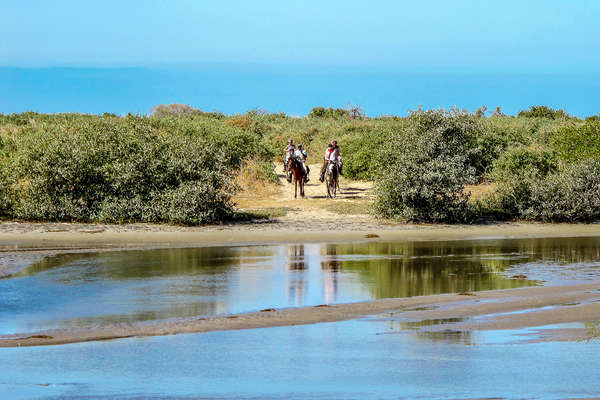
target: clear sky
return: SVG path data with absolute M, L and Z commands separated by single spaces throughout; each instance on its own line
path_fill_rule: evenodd
M 420 0 L 416 1 L 386 0 L 357 1 L 353 0 L 215 0 L 211 1 L 193 0 L 0 0 L 2 15 L 0 26 L 0 65 L 27 67 L 58 66 L 181 66 L 211 63 L 322 65 L 362 66 L 400 69 L 407 68 L 487 70 L 512 72 L 559 71 L 600 71 L 600 0 Z

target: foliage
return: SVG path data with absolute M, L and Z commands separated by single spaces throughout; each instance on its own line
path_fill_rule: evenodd
M 600 114 L 597 115 L 589 116 L 585 118 L 585 121 L 592 122 L 599 122 L 600 120 Z
M 192 224 L 213 223 L 226 219 L 232 212 L 231 196 L 233 189 L 230 182 L 233 171 L 238 168 L 247 149 L 256 150 L 260 138 L 238 129 L 227 129 L 224 125 L 206 121 L 158 119 L 137 117 L 113 118 L 83 116 L 75 117 L 67 116 L 66 120 L 58 118 L 59 123 L 48 121 L 24 128 L 15 135 L 2 137 L 13 150 L 4 154 L 0 164 L 1 176 L 6 180 L 1 194 L 9 200 L 11 208 L 5 213 L 12 217 L 33 220 L 62 220 L 116 222 L 133 221 Z
M 165 105 L 161 104 L 156 106 L 152 109 L 153 115 L 157 117 L 166 117 L 181 116 L 191 114 L 196 110 L 189 105 L 173 103 L 174 104 Z
M 544 175 L 527 168 L 525 173 L 502 182 L 494 193 L 483 201 L 484 207 L 490 210 L 501 210 L 507 215 L 521 219 L 554 222 L 580 222 L 597 220 L 600 216 L 600 159 L 588 159 L 574 164 L 564 164 L 557 171 Z
M 585 124 L 565 126 L 558 130 L 551 140 L 551 144 L 556 150 L 560 159 L 570 162 L 574 162 L 590 158 L 600 158 L 600 121 L 590 120 L 586 120 Z
M 489 176 L 495 181 L 506 181 L 512 179 L 519 179 L 524 176 L 544 176 L 556 169 L 556 162 L 554 154 L 548 149 L 520 146 L 510 148 L 501 154 L 498 159 L 494 161 L 492 170 Z
M 409 116 L 409 124 L 405 130 L 392 134 L 390 140 L 385 143 L 380 154 L 381 164 L 377 180 L 375 209 L 380 215 L 405 220 L 422 222 L 463 221 L 469 219 L 468 194 L 463 193 L 464 185 L 476 181 L 476 170 L 472 164 L 479 151 L 476 147 L 476 132 L 478 128 L 476 119 L 469 114 L 459 111 L 448 112 L 443 111 L 417 111 Z
M 531 106 L 529 110 L 523 110 L 518 113 L 519 117 L 532 118 L 536 118 L 559 119 L 567 119 L 571 117 L 562 109 L 556 110 L 546 106 Z
M 348 110 L 340 108 L 336 108 L 328 107 L 330 108 L 318 107 L 314 107 L 308 115 L 309 117 L 320 118 L 348 118 L 350 115 Z
M 600 159 L 589 159 L 578 163 L 564 166 L 559 172 L 550 174 L 546 178 L 533 180 L 531 202 L 530 208 L 525 210 L 523 214 L 524 219 L 559 222 L 592 221 L 600 218 Z
M 600 159 L 600 123 L 595 115 L 584 121 L 544 106 L 534 106 L 515 117 L 504 115 L 498 107 L 493 113 L 483 107 L 476 113 L 418 110 L 407 117 L 394 116 L 366 117 L 358 106 L 349 105 L 346 109 L 315 107 L 307 117 L 296 117 L 259 110 L 233 115 L 201 111 L 185 104 L 158 105 L 150 117 L 131 115 L 42 114 L 31 112 L 0 116 L 0 214 L 14 218 L 95 221 L 169 221 L 183 223 L 205 223 L 240 217 L 233 214 L 229 197 L 234 190 L 255 185 L 264 193 L 277 189 L 272 162 L 281 163 L 285 143 L 290 137 L 308 149 L 310 163 L 321 163 L 326 145 L 335 139 L 341 145 L 346 178 L 377 180 L 376 212 L 383 216 L 419 221 L 464 221 L 479 214 L 485 217 L 560 220 L 570 215 L 579 220 L 593 217 L 594 213 L 584 211 L 575 198 L 589 192 L 564 189 L 573 168 L 584 168 L 586 160 Z M 495 191 L 474 205 L 463 185 L 486 181 Z M 540 201 L 560 211 L 552 212 L 540 206 Z M 558 206 L 549 192 L 561 197 L 562 205 Z
M 354 135 L 351 139 L 347 137 L 344 143 L 344 151 L 343 155 L 344 171 L 345 176 L 349 178 L 360 179 L 375 179 L 379 165 L 379 159 L 378 154 L 386 139 L 391 133 L 381 130 L 374 130 L 364 129 L 360 135 Z

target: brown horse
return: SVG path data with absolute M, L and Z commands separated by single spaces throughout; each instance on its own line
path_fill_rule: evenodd
M 304 191 L 304 186 L 306 182 L 306 174 L 303 168 L 301 163 L 294 157 L 290 157 L 288 160 L 288 171 L 292 172 L 294 178 L 295 192 L 295 198 L 297 198 L 298 190 L 298 185 L 300 188 L 300 193 L 303 198 L 305 196 Z

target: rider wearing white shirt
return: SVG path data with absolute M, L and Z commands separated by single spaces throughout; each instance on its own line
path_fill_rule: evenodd
M 330 143 L 327 148 L 325 152 L 323 165 L 322 165 L 320 177 L 320 181 L 323 183 L 326 170 L 329 160 L 330 156 L 333 152 L 333 145 Z
M 310 171 L 310 170 L 306 162 L 308 156 L 307 152 L 303 148 L 302 144 L 298 144 L 298 147 L 294 154 L 295 159 L 300 162 L 306 175 L 306 182 L 310 181 L 308 176 Z

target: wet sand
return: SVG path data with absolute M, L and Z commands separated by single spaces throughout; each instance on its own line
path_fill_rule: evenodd
M 238 224 L 192 227 L 150 224 L 111 225 L 66 223 L 30 223 L 8 222 L 0 223 L 0 247 L 3 252 L 42 251 L 62 251 L 105 248 L 117 249 L 128 248 L 189 247 L 302 243 L 328 243 L 367 241 L 416 241 L 469 240 L 499 238 L 589 237 L 600 236 L 600 224 L 497 223 L 484 225 L 423 225 L 382 222 L 369 218 L 349 218 L 330 220 L 323 218 L 313 220 L 309 218 L 300 221 L 288 221 L 284 219 L 277 219 L 271 222 L 242 223 Z
M 258 312 L 202 318 L 194 318 L 154 322 L 108 325 L 93 329 L 56 330 L 23 334 L 0 336 L 0 347 L 9 347 L 51 345 L 132 337 L 168 335 L 190 333 L 288 326 L 348 320 L 377 315 L 376 318 L 399 322 L 465 319 L 466 323 L 457 323 L 450 328 L 446 325 L 425 324 L 424 330 L 444 330 L 459 331 L 513 329 L 574 322 L 600 321 L 600 281 L 576 285 L 511 289 L 459 294 L 450 294 L 379 300 L 354 303 L 283 309 L 267 309 Z M 560 337 L 549 335 L 539 340 L 577 340 L 582 338 L 583 333 L 580 328 L 568 332 L 560 331 Z

